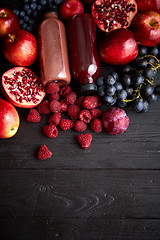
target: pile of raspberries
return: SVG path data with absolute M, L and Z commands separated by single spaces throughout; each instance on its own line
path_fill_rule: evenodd
M 58 126 L 61 130 L 66 131 L 72 128 L 80 134 L 77 136 L 77 140 L 81 147 L 85 149 L 89 148 L 92 140 L 92 133 L 79 133 L 83 132 L 87 129 L 88 124 L 90 124 L 90 129 L 95 132 L 102 132 L 102 124 L 100 119 L 102 112 L 99 107 L 101 106 L 101 101 L 98 95 L 90 96 L 81 96 L 77 97 L 77 94 L 72 90 L 70 86 L 62 86 L 61 88 L 54 82 L 52 82 L 46 86 L 46 96 L 44 100 L 35 108 L 30 109 L 28 115 L 26 119 L 29 122 L 35 123 L 40 122 L 41 118 L 41 113 L 49 116 L 47 125 L 43 127 L 43 132 L 47 137 L 52 138 L 56 138 L 58 135 Z M 46 145 L 41 145 L 39 149 L 37 154 L 37 158 L 42 160 L 50 158 L 52 156 L 52 152 L 48 149 Z M 66 118 L 62 117 L 62 113 L 66 112 L 65 113 Z

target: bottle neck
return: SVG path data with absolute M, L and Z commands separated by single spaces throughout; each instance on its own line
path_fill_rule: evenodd
M 58 19 L 58 15 L 57 12 L 46 12 L 44 15 L 43 19 L 44 17 L 44 19 L 49 18 L 53 18 Z

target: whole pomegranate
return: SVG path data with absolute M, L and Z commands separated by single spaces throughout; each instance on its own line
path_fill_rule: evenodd
M 102 31 L 109 32 L 115 29 L 124 28 L 128 28 L 130 25 L 133 19 L 137 13 L 137 4 L 135 0 L 96 0 L 92 5 L 91 12 L 92 10 L 92 15 L 97 25 Z
M 102 61 L 108 64 L 113 65 L 121 65 L 126 64 L 134 60 L 138 54 L 138 50 L 137 43 L 132 32 L 130 30 L 126 29 L 119 29 L 112 31 L 107 35 L 103 37 L 100 41 L 100 57 Z
M 2 89 L 4 94 L 8 101 L 9 101 L 14 105 L 18 107 L 25 108 L 32 108 L 38 105 L 43 99 L 45 95 L 45 92 L 43 87 L 39 80 L 39 78 L 29 69 L 22 67 L 16 67 L 9 70 L 2 75 Z

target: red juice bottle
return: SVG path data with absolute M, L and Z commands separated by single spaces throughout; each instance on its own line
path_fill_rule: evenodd
M 94 21 L 91 15 L 84 13 L 80 14 L 77 14 L 73 16 L 68 20 L 67 25 L 67 31 L 69 48 L 69 52 L 71 68 L 72 77 L 79 83 L 80 87 L 80 93 L 83 94 L 94 94 L 97 89 L 95 82 L 95 80 L 99 77 L 100 73 L 100 62 L 98 53 L 97 49 L 96 30 L 96 26 Z

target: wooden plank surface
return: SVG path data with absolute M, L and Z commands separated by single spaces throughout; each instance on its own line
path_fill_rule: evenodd
M 151 105 L 149 112 L 142 114 L 136 114 L 131 108 L 127 108 L 126 111 L 130 119 L 130 124 L 128 129 L 124 134 L 117 136 L 111 136 L 104 131 L 98 134 L 92 132 L 93 136 L 93 141 L 91 146 L 88 150 L 81 149 L 76 140 L 77 133 L 73 130 L 65 132 L 59 130 L 59 136 L 55 139 L 49 139 L 43 135 L 42 129 L 48 120 L 48 116 L 42 116 L 42 121 L 38 124 L 26 123 L 27 109 L 17 109 L 20 115 L 21 124 L 17 134 L 12 139 L 0 139 L 0 240 L 102 240 L 160 240 L 160 123 L 160 98 L 157 102 Z M 53 157 L 45 161 L 38 161 L 36 155 L 38 148 L 42 144 L 46 144 L 49 149 L 53 151 Z M 12 8 L 20 8 L 23 2 L 19 0 L 1 0 L 0 5 Z M 0 53 L 0 74 L 11 67 Z M 102 75 L 111 69 L 102 64 Z M 156 80 L 159 81 L 160 70 Z M 91 132 L 89 126 L 86 132 Z M 37 66 L 33 69 L 37 71 Z

